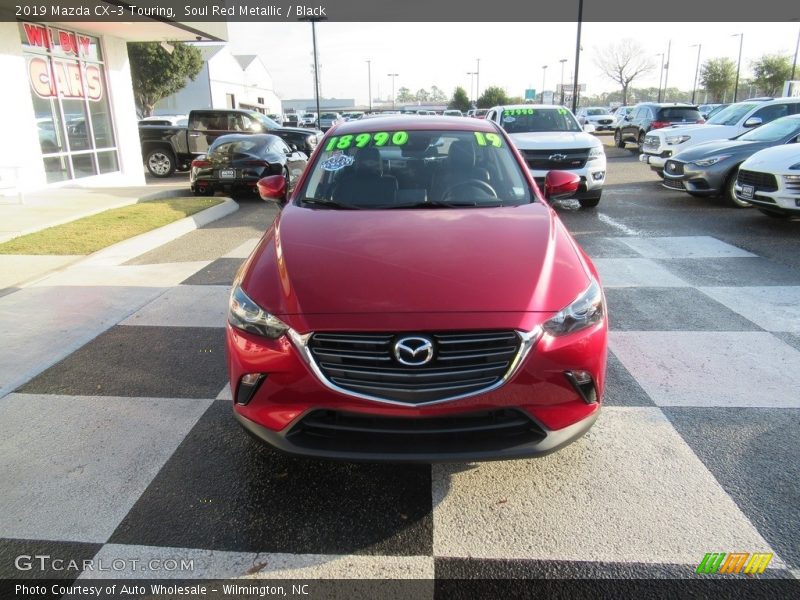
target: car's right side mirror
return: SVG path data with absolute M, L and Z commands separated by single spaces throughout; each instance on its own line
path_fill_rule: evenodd
M 287 191 L 286 180 L 283 175 L 272 175 L 260 179 L 257 183 L 257 187 L 259 195 L 263 200 L 275 201 L 283 203 L 286 198 Z
M 757 127 L 758 126 L 762 125 L 763 122 L 761 118 L 757 117 L 751 117 L 744 122 L 744 127 L 749 128 Z
M 581 180 L 579 176 L 573 172 L 554 170 L 546 174 L 544 186 L 544 197 L 548 200 L 553 200 L 566 199 L 574 196 L 580 186 Z

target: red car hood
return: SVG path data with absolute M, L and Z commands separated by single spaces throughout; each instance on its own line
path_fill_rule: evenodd
M 268 312 L 277 315 L 395 313 L 556 312 L 570 303 L 589 284 L 589 277 L 566 230 L 548 206 L 538 203 L 515 207 L 480 209 L 445 209 L 361 211 L 298 208 L 293 203 L 286 206 L 250 260 L 242 285 L 247 294 Z

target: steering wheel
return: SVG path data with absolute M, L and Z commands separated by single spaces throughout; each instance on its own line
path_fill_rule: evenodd
M 455 191 L 461 188 L 472 188 L 486 193 L 491 198 L 498 198 L 497 193 L 493 187 L 484 181 L 477 179 L 470 179 L 452 185 L 444 190 L 441 197 L 444 202 L 457 199 L 452 197 L 455 193 Z

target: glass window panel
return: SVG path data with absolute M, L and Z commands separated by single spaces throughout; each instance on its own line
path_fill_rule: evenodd
M 95 148 L 109 148 L 115 146 L 114 136 L 107 97 L 101 99 L 96 101 L 89 100 L 89 107 L 95 143 Z
M 66 149 L 64 142 L 65 137 L 60 115 L 56 101 L 52 98 L 46 99 L 40 97 L 34 93 L 32 96 L 36 120 L 39 141 L 42 153 L 47 154 L 64 151 Z
M 74 176 L 76 178 L 88 177 L 97 174 L 94 164 L 93 155 L 91 154 L 81 154 L 71 156 L 72 161 Z
M 99 171 L 101 174 L 106 173 L 115 172 L 119 170 L 117 155 L 117 151 L 110 151 L 108 152 L 99 152 L 97 155 L 99 166 Z
M 61 181 L 69 179 L 69 175 L 67 162 L 68 158 L 64 157 L 45 157 L 44 162 L 47 182 L 50 183 Z
M 66 122 L 67 134 L 71 152 L 86 150 L 91 148 L 91 141 L 89 137 L 89 133 L 84 100 L 64 100 L 62 99 L 62 105 Z

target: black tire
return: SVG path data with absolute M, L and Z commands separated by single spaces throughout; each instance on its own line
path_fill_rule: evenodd
M 645 138 L 645 134 L 644 132 L 640 132 L 638 138 L 637 144 L 638 148 L 638 151 L 641 153 L 643 150 L 644 142 Z
M 162 148 L 156 148 L 149 151 L 145 158 L 145 165 L 151 175 L 158 178 L 164 178 L 169 177 L 176 171 L 176 158 L 171 150 Z
M 617 128 L 614 132 L 614 142 L 616 147 L 619 148 L 625 148 L 625 142 L 624 142 L 622 137 L 621 130 Z
M 763 214 L 767 216 L 772 218 L 783 219 L 788 219 L 793 215 L 789 214 L 764 208 L 758 207 L 758 210 Z
M 582 209 L 583 208 L 593 208 L 597 207 L 600 201 L 602 192 L 599 192 L 596 197 L 585 198 L 583 199 L 578 199 Z
M 737 177 L 738 168 L 734 168 L 727 178 L 721 193 L 721 197 L 728 206 L 736 208 L 752 208 L 753 205 L 743 200 L 738 199 L 735 194 L 735 189 L 734 189 Z

